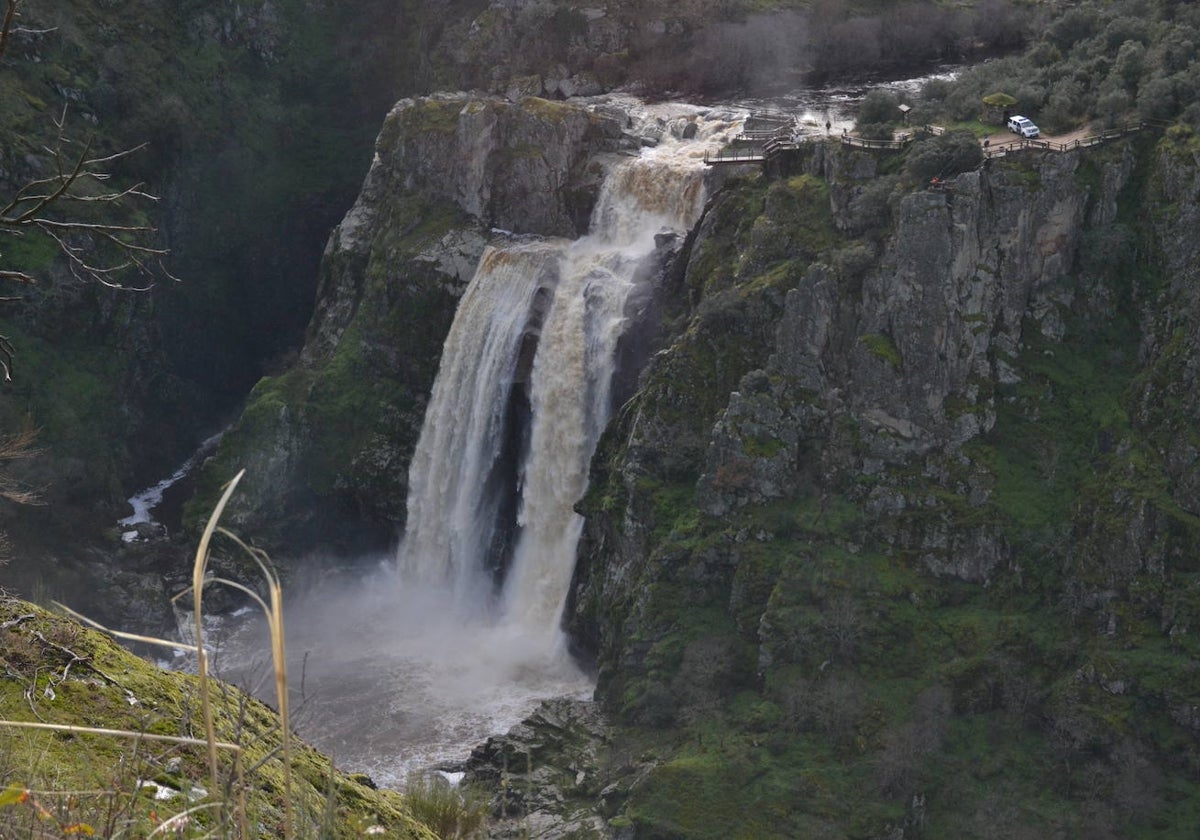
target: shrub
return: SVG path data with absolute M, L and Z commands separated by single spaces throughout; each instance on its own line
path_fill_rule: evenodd
M 862 243 L 853 243 L 833 253 L 832 260 L 837 271 L 844 278 L 851 280 L 859 279 L 875 266 L 876 257 L 873 249 Z
M 864 139 L 875 140 L 889 140 L 893 139 L 894 132 L 892 124 L 888 123 L 875 123 L 861 124 L 857 126 L 857 134 Z
M 1132 109 L 1134 100 L 1123 90 L 1110 88 L 1101 92 L 1097 99 L 1095 110 L 1099 116 L 1103 119 L 1106 126 L 1111 127 L 1119 123 L 1122 117 Z
M 861 134 L 863 126 L 875 124 L 890 124 L 896 121 L 899 116 L 898 106 L 900 103 L 898 97 L 891 91 L 877 88 L 872 90 L 865 95 L 859 107 L 856 119 Z
M 1164 119 L 1170 117 L 1175 110 L 1177 105 L 1175 87 L 1171 80 L 1160 76 L 1156 76 L 1141 85 L 1138 92 L 1137 101 L 1137 106 L 1140 116 L 1144 119 Z
M 483 828 L 488 811 L 487 798 L 471 787 L 453 787 L 447 780 L 439 775 L 432 774 L 421 776 L 409 783 L 405 791 L 405 799 L 411 813 L 416 820 L 427 826 L 440 837 L 449 840 L 464 840 L 478 835 Z
M 854 233 L 864 233 L 868 231 L 884 231 L 890 226 L 892 215 L 891 204 L 897 181 L 897 176 L 882 176 L 871 181 L 850 201 L 850 225 Z
M 1078 43 L 1095 35 L 1099 30 L 1100 24 L 1098 16 L 1095 10 L 1091 8 L 1076 8 L 1069 11 L 1057 20 L 1050 28 L 1048 35 L 1052 42 L 1062 50 L 1067 51 Z
M 1068 130 L 1076 125 L 1082 117 L 1092 110 L 1093 97 L 1080 82 L 1073 78 L 1064 78 L 1054 85 L 1041 118 L 1044 127 L 1056 132 Z
M 978 141 L 970 131 L 960 130 L 916 142 L 908 152 L 905 163 L 906 172 L 918 183 L 924 183 L 935 177 L 943 178 L 974 169 L 982 162 L 983 155 Z

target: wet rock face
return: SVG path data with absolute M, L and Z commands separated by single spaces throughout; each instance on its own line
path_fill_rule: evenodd
M 514 103 L 499 99 L 480 99 L 461 94 L 400 101 L 388 116 L 380 139 L 377 164 L 402 175 L 404 189 L 422 191 L 452 201 L 485 226 L 517 232 L 576 237 L 584 233 L 587 215 L 574 205 L 580 191 L 598 185 L 598 170 L 589 169 L 589 161 L 605 140 L 614 141 L 620 137 L 622 126 L 614 120 L 573 105 L 527 96 Z
M 204 468 L 187 516 L 193 528 L 204 520 L 221 484 L 243 467 L 249 472 L 228 514 L 230 523 L 274 546 L 306 551 L 322 545 L 343 553 L 386 550 L 404 525 L 408 467 L 454 310 L 490 238 L 507 232 L 574 237 L 584 232 L 603 172 L 595 156 L 621 146 L 623 124 L 611 110 L 601 114 L 577 105 L 526 97 L 515 103 L 497 98 L 454 94 L 399 101 L 388 116 L 376 144 L 374 160 L 356 202 L 330 236 L 323 258 L 315 307 L 298 363 L 282 375 L 261 381 L 215 458 Z
M 498 838 L 543 837 L 608 837 L 613 835 L 602 815 L 605 801 L 612 799 L 618 786 L 611 768 L 605 766 L 602 754 L 609 739 L 609 725 L 597 703 L 560 698 L 544 702 L 531 716 L 503 736 L 492 737 L 473 751 L 465 766 L 464 784 L 477 785 L 492 793 L 489 836 Z
M 1011 364 L 1029 340 L 1058 341 L 1077 292 L 1063 277 L 1075 269 L 1086 228 L 1112 216 L 1115 197 L 1131 173 L 1128 153 L 1102 164 L 1099 184 L 1083 184 L 1078 154 L 1044 156 L 1019 167 L 996 165 L 958 176 L 946 191 L 918 190 L 898 199 L 893 227 L 883 239 L 821 251 L 806 216 L 781 213 L 782 197 L 769 192 L 765 205 L 741 205 L 739 217 L 721 215 L 721 197 L 700 225 L 690 252 L 691 315 L 672 346 L 654 359 L 634 400 L 602 449 L 573 598 L 572 630 L 583 645 L 599 653 L 602 693 L 612 676 L 641 663 L 646 647 L 627 640 L 646 635 L 656 609 L 648 584 L 685 579 L 699 586 L 722 588 L 744 552 L 736 546 L 678 553 L 655 548 L 671 525 L 662 521 L 664 486 L 718 520 L 748 508 L 813 499 L 822 517 L 835 488 L 846 488 L 890 550 L 914 556 L 931 575 L 984 585 L 1012 564 L 1012 549 L 993 526 L 964 528 L 930 489 L 942 487 L 976 508 L 990 500 L 995 478 L 961 451 L 996 427 L 998 387 L 1021 381 Z M 800 168 L 825 180 L 832 223 L 840 230 L 855 230 L 855 204 L 876 173 L 842 152 L 816 151 Z M 723 395 L 717 377 L 701 383 L 683 372 L 698 363 L 732 367 L 734 356 L 726 351 L 709 360 L 723 333 L 748 337 L 738 348 L 747 367 Z M 814 249 L 789 281 L 773 287 L 749 270 L 759 252 L 764 266 L 779 258 L 762 243 L 789 241 L 788 256 Z M 733 265 L 738 304 L 729 307 L 724 265 Z M 749 541 L 775 539 L 768 528 L 736 536 Z M 703 446 L 688 445 L 693 425 L 704 434 Z M 711 407 L 707 427 L 696 414 L 700 406 Z

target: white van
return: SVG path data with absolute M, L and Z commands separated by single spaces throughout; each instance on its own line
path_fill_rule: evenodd
M 1026 138 L 1037 138 L 1040 134 L 1039 128 L 1031 121 L 1026 117 L 1017 115 L 1010 118 L 1007 124 L 1009 130 Z

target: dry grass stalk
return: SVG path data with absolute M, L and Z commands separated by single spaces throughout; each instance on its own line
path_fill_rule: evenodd
M 258 603 L 266 618 L 271 642 L 272 658 L 279 717 L 280 718 L 284 781 L 284 837 L 292 837 L 291 729 L 290 725 L 282 589 L 277 573 L 271 567 L 266 553 L 248 545 L 230 531 L 220 528 L 220 532 L 240 547 L 259 567 L 267 584 L 269 605 L 255 592 L 240 583 L 222 578 L 216 578 L 212 582 L 226 585 L 241 591 Z
M 218 765 L 215 728 L 209 682 L 207 654 L 203 644 L 203 625 L 202 600 L 211 539 L 217 528 L 217 523 L 237 485 L 245 474 L 243 469 L 227 484 L 222 495 L 209 518 L 198 545 L 193 566 L 192 590 L 194 614 L 194 633 L 201 698 L 202 712 L 208 746 L 211 790 L 216 790 L 218 782 Z
M 217 740 L 203 627 L 203 591 L 206 584 L 217 583 L 229 586 L 245 594 L 260 606 L 268 624 L 280 721 L 284 784 L 282 837 L 288 840 L 294 836 L 291 730 L 290 726 L 282 590 L 278 574 L 274 571 L 265 552 L 250 546 L 217 523 L 245 471 L 243 469 L 227 484 L 207 523 L 197 547 L 193 565 L 192 587 L 176 595 L 175 600 L 192 594 L 194 613 L 194 645 L 186 643 L 112 630 L 62 605 L 56 605 L 74 619 L 118 638 L 190 652 L 196 655 L 205 738 L 160 735 L 127 730 L 0 720 L 0 726 L 21 729 L 49 730 L 79 734 L 105 735 L 207 748 L 210 790 L 217 791 L 219 783 L 218 750 L 230 750 L 234 756 L 234 787 L 238 801 L 236 816 L 240 837 L 249 837 L 245 803 L 245 785 L 241 745 Z M 268 590 L 266 599 L 245 585 L 225 578 L 207 577 L 212 538 L 218 532 L 227 537 L 253 559 L 263 574 Z M 210 808 L 217 809 L 219 823 L 225 824 L 226 805 L 218 800 L 184 811 L 159 826 L 155 834 L 182 827 L 196 811 Z
M 236 744 L 215 740 L 211 742 L 206 739 L 194 738 L 183 736 L 170 736 L 137 731 L 36 722 L 14 721 L 0 719 L 0 727 L 54 731 L 75 734 L 105 735 L 130 738 L 142 741 L 152 741 L 194 746 L 210 746 L 214 749 L 225 749 L 240 753 L 242 747 Z

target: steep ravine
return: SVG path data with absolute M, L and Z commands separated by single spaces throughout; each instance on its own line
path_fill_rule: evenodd
M 1086 152 L 1017 154 L 955 177 L 943 191 L 916 187 L 900 160 L 813 143 L 769 179 L 747 168 L 716 190 L 656 309 L 665 339 L 602 440 L 582 510 L 588 519 L 566 623 L 581 655 L 596 662 L 602 711 L 551 706 L 513 739 L 495 739 L 472 760 L 472 777 L 503 786 L 498 802 L 519 832 L 530 809 L 557 835 L 658 837 L 1183 836 L 1194 823 L 1195 685 L 1190 634 L 1197 521 L 1194 376 L 1200 327 L 1194 291 L 1197 170 L 1189 137 L 1145 135 Z M 239 428 L 207 471 L 210 493 L 222 471 L 246 462 L 267 478 L 235 514 L 250 530 L 285 521 L 319 534 L 322 511 L 375 523 L 380 543 L 401 524 L 405 471 L 453 301 L 492 227 L 569 233 L 589 203 L 591 154 L 626 144 L 620 119 L 567 104 L 444 97 L 402 102 L 388 119 L 364 193 L 330 241 L 318 309 L 299 365 L 259 385 Z M 558 184 L 548 204 L 533 185 Z
M 145 611 L 147 597 L 165 613 L 159 569 L 182 569 L 189 547 L 160 545 L 155 558 L 125 556 L 112 525 L 129 511 L 123 500 L 168 472 L 225 422 L 254 382 L 300 344 L 312 308 L 318 262 L 329 229 L 352 201 L 370 157 L 371 142 L 387 106 L 419 83 L 406 55 L 394 50 L 401 24 L 392 0 L 367 0 L 329 5 L 277 0 L 249 3 L 106 4 L 29 0 L 20 4 L 18 27 L 0 60 L 0 205 L 22 184 L 51 172 L 56 120 L 65 116 L 68 159 L 87 145 L 98 158 L 140 146 L 139 152 L 106 164 L 119 190 L 139 183 L 157 199 L 128 202 L 126 207 L 58 204 L 50 214 L 154 227 L 150 244 L 171 249 L 166 265 L 180 283 L 159 272 L 150 292 L 121 292 L 75 277 L 50 240 L 32 234 L 0 237 L 0 268 L 25 270 L 38 280 L 33 285 L 6 284 L 0 330 L 15 346 L 14 380 L 0 393 L 0 424 L 6 436 L 27 425 L 38 430 L 38 457 L 8 463 L 8 475 L 38 494 L 40 505 L 0 504 L 0 518 L 11 546 L 0 582 L 18 592 L 87 603 L 114 624 Z M 149 278 L 119 274 L 109 279 L 143 287 Z M 102 263 L 104 254 L 84 245 L 85 258 Z

